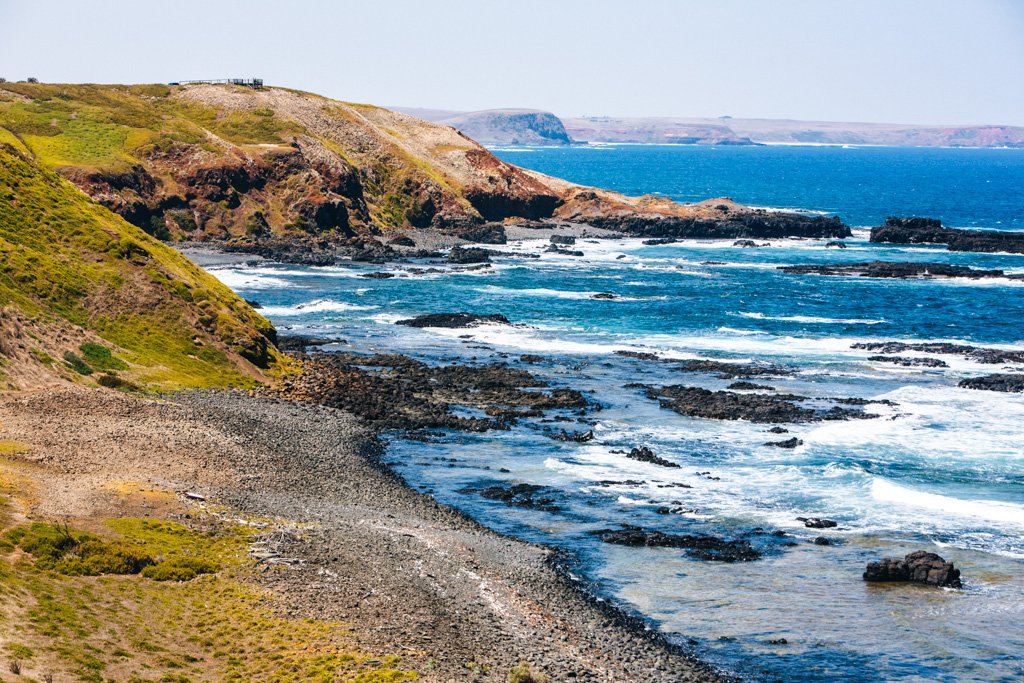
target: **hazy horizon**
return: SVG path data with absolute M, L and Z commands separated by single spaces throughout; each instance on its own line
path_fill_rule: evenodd
M 172 6 L 117 0 L 97 6 L 65 0 L 43 3 L 0 0 L 0 76 L 13 81 L 33 76 L 44 82 L 146 83 L 208 78 L 261 77 L 269 84 L 313 91 L 333 98 L 382 105 L 465 111 L 511 108 L 541 109 L 565 116 L 740 118 L 932 125 L 1024 125 L 1024 4 L 1008 0 L 904 0 L 900 2 L 787 0 L 774 3 L 651 0 L 628 5 L 610 0 L 545 3 L 533 0 L 504 5 L 466 1 L 343 3 L 292 2 L 285 11 L 267 1 L 210 3 L 186 0 Z

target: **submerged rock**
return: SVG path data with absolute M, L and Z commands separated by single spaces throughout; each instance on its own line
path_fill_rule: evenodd
M 595 436 L 592 430 L 577 432 L 570 432 L 562 430 L 558 432 L 547 433 L 547 436 L 553 440 L 576 443 L 585 443 L 594 440 Z
M 620 530 L 603 530 L 595 532 L 604 543 L 637 547 L 660 547 L 685 549 L 687 555 L 697 559 L 726 562 L 751 561 L 761 558 L 761 554 L 746 540 L 727 540 L 713 536 L 700 534 L 668 534 L 658 531 L 650 531 L 635 527 L 627 527 Z
M 553 496 L 547 495 L 550 490 L 542 486 L 524 483 L 505 486 L 499 485 L 488 487 L 478 491 L 480 496 L 492 500 L 498 500 L 512 506 L 533 509 L 537 509 L 549 512 L 558 512 L 561 508 L 556 504 Z M 463 492 L 473 492 L 473 489 L 464 489 Z
M 462 312 L 456 313 L 442 313 L 421 315 L 411 319 L 398 320 L 395 324 L 419 328 L 437 327 L 442 328 L 464 328 L 473 327 L 483 324 L 501 324 L 510 325 L 509 320 L 504 315 L 496 314 L 473 314 Z
M 961 574 L 952 562 L 947 562 L 936 554 L 925 551 L 917 551 L 906 555 L 904 559 L 885 559 L 868 564 L 863 575 L 864 580 L 870 582 L 907 582 L 925 584 L 939 587 L 962 588 Z
M 756 390 L 775 391 L 775 388 L 769 385 L 758 384 L 746 381 L 738 381 L 727 386 L 727 389 L 732 390 Z
M 823 245 L 827 248 L 831 248 L 846 249 L 848 245 L 843 242 L 839 241 L 831 241 Z

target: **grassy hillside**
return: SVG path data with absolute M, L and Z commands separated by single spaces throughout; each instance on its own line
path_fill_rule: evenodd
M 27 150 L 42 167 L 59 172 L 101 203 L 158 238 L 251 240 L 273 236 L 347 237 L 399 228 L 443 227 L 538 213 L 537 196 L 547 195 L 540 205 L 549 214 L 557 200 L 535 177 L 501 161 L 453 129 L 372 106 L 346 103 L 281 88 L 257 90 L 233 86 L 127 86 L 0 83 L 0 140 Z
M 42 169 L 14 145 L 0 143 L 0 388 L 33 386 L 51 375 L 112 386 L 143 384 L 158 387 L 220 386 L 251 383 L 278 364 L 279 357 L 271 342 L 274 328 L 220 282 L 165 245 L 88 198 L 55 173 Z M 54 143 L 48 149 L 50 154 L 98 154 L 97 150 L 70 152 L 67 145 Z

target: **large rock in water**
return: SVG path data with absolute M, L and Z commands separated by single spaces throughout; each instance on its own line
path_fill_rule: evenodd
M 1024 253 L 1024 232 L 1014 231 L 989 231 L 945 228 L 938 219 L 912 217 L 908 218 L 889 217 L 882 226 L 872 228 L 870 241 L 880 243 L 921 244 L 925 243 L 946 244 L 951 251 L 980 252 L 984 253 L 999 252 Z
M 457 313 L 442 313 L 422 315 L 411 319 L 398 320 L 395 324 L 400 325 L 421 328 L 435 327 L 442 328 L 461 328 L 472 327 L 483 324 L 501 324 L 510 325 L 509 321 L 504 315 L 498 314 L 482 315 L 459 312 Z
M 918 583 L 942 587 L 961 588 L 960 572 L 952 562 L 947 562 L 936 554 L 925 551 L 916 551 L 907 555 L 902 559 L 886 559 L 868 564 L 863 575 L 864 580 L 870 582 L 905 582 Z

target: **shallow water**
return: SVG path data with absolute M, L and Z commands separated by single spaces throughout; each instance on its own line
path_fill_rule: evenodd
M 1017 680 L 1024 675 L 1024 577 L 1024 396 L 956 388 L 961 378 L 1001 370 L 947 355 L 948 368 L 906 368 L 866 360 L 875 353 L 850 348 L 854 342 L 874 340 L 948 340 L 1024 349 L 1024 299 L 1020 281 L 896 281 L 785 275 L 776 265 L 878 259 L 936 261 L 1024 273 L 1024 256 L 951 254 L 937 247 L 871 246 L 861 231 L 846 250 L 824 249 L 824 241 L 779 240 L 762 249 L 735 249 L 729 240 L 644 247 L 639 240 L 579 241 L 582 258 L 545 254 L 538 260 L 500 260 L 492 270 L 409 276 L 400 264 L 386 267 L 400 277 L 377 281 L 358 277 L 380 267 L 355 265 L 321 268 L 275 266 L 218 268 L 214 273 L 249 299 L 257 299 L 280 330 L 344 337 L 343 350 L 404 352 L 431 362 L 503 360 L 515 364 L 523 353 L 544 355 L 546 361 L 526 367 L 555 385 L 584 389 L 603 409 L 592 414 L 597 441 L 580 444 L 550 440 L 543 428 L 589 429 L 568 414 L 561 423 L 526 422 L 508 432 L 445 435 L 436 443 L 393 441 L 388 458 L 411 483 L 497 529 L 573 550 L 580 558 L 578 572 L 679 639 L 692 638 L 695 652 L 749 677 L 792 680 Z M 720 389 L 732 382 L 613 354 L 630 348 L 670 357 L 772 362 L 796 370 L 795 375 L 751 380 L 804 396 L 889 399 L 898 405 L 868 405 L 876 419 L 794 425 L 781 437 L 766 432 L 767 425 L 688 418 L 660 408 L 627 383 L 682 384 Z M 650 191 L 659 166 L 665 193 L 685 197 L 686 174 L 677 179 L 668 172 L 703 154 L 707 186 L 727 186 L 748 169 L 788 163 L 787 177 L 805 178 L 824 163 L 818 149 L 764 149 L 744 150 L 714 176 L 718 151 L 629 147 L 609 150 L 546 150 L 522 153 L 514 161 L 550 172 L 590 154 L 574 180 L 617 178 L 620 189 Z M 1012 184 L 1024 154 L 995 150 L 978 163 L 977 150 L 941 150 L 942 155 L 902 158 L 902 164 L 929 178 L 959 178 L 961 193 L 987 197 L 986 179 L 1003 179 L 999 205 L 959 206 L 957 224 L 994 228 L 1021 225 L 1021 195 L 1023 183 Z M 600 543 L 590 532 L 624 523 L 677 532 L 702 532 L 750 539 L 766 556 L 757 562 L 729 565 L 691 560 L 678 550 L 624 548 Z M 968 587 L 963 591 L 868 586 L 859 578 L 866 561 L 929 548 L 962 566 Z M 760 198 L 730 192 L 737 200 L 839 210 L 841 217 L 875 215 L 857 193 L 820 179 L 827 191 L 786 198 L 762 181 Z M 552 513 L 506 506 L 461 490 L 504 482 L 529 482 L 551 487 L 562 511 Z M 467 330 L 422 330 L 392 325 L 405 316 L 452 310 L 506 314 L 517 326 L 490 326 Z M 673 469 L 632 461 L 615 452 L 643 444 L 682 467 Z M 840 522 L 838 530 L 805 530 L 797 516 L 823 516 Z M 878 154 L 873 178 L 891 176 L 892 155 Z M 930 196 L 912 193 L 924 203 L 899 212 L 933 216 Z M 791 435 L 805 442 L 793 451 L 763 445 Z M 538 239 L 505 248 L 539 252 L 545 245 Z M 641 486 L 601 485 L 606 481 L 641 480 Z M 666 515 L 655 511 L 666 504 L 688 512 Z M 835 541 L 830 547 L 810 542 L 821 534 Z M 593 300 L 598 292 L 614 292 L 617 300 Z M 834 156 L 867 150 L 830 150 Z

